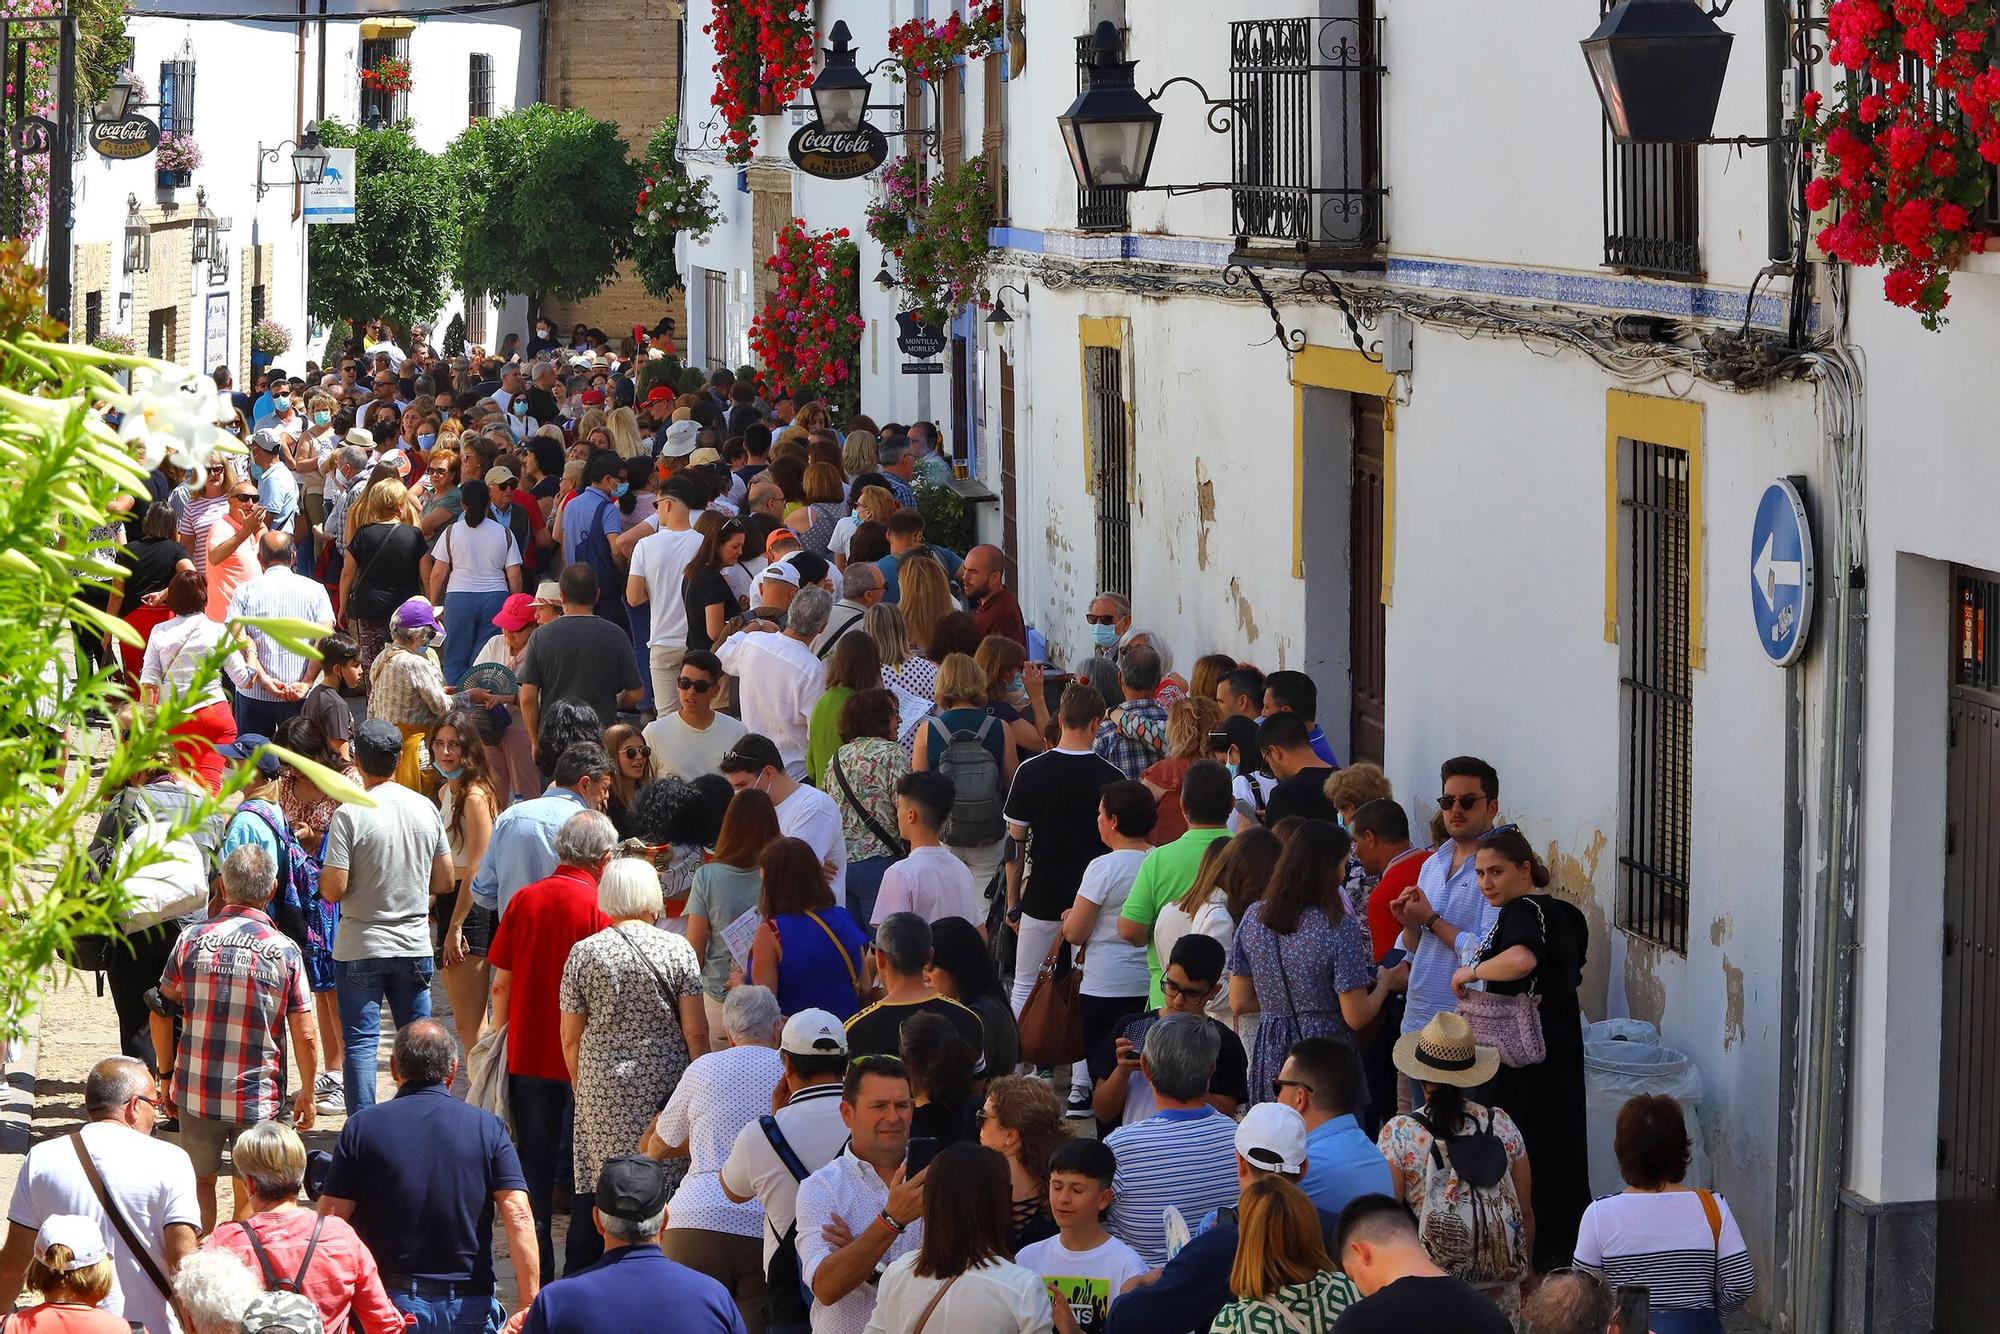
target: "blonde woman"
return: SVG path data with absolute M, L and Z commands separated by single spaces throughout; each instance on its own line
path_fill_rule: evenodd
M 25 1286 L 42 1298 L 39 1303 L 10 1316 L 0 1317 L 0 1325 L 10 1334 L 34 1334 L 39 1331 L 67 1334 L 128 1334 L 132 1327 L 122 1317 L 96 1308 L 111 1294 L 115 1266 L 96 1220 L 82 1214 L 58 1214 L 47 1217 L 34 1237 L 24 1276 Z M 12 1224 L 18 1234 L 22 1225 Z
M 1259 1172 L 1242 1189 L 1237 1249 L 1230 1275 L 1230 1288 L 1237 1299 L 1221 1308 L 1210 1325 L 1213 1334 L 1247 1334 L 1251 1331 L 1282 1329 L 1308 1334 L 1327 1334 L 1359 1293 L 1326 1252 L 1318 1211 L 1297 1184 L 1282 1174 Z M 1304 1126 L 1294 1111 L 1289 1118 L 1259 1109 L 1259 1116 L 1297 1121 L 1296 1129 L 1303 1143 Z
M 847 477 L 851 479 L 878 471 L 880 466 L 875 433 L 867 429 L 858 427 L 847 435 L 842 445 L 842 467 Z
M 580 441 L 588 440 L 593 432 L 601 429 L 607 431 L 607 440 L 609 430 L 606 412 L 600 408 L 593 407 L 584 412 L 578 422 L 576 430 L 576 439 Z
M 1178 839 L 1189 828 L 1181 805 L 1180 788 L 1188 767 L 1207 756 L 1207 736 L 1222 726 L 1223 708 L 1214 698 L 1187 696 L 1175 701 L 1168 710 L 1165 732 L 1166 755 L 1138 775 L 1158 803 L 1158 819 L 1151 837 L 1155 847 Z
M 902 561 L 900 569 L 900 605 L 912 646 L 935 660 L 936 655 L 930 652 L 939 621 L 956 609 L 944 567 L 931 556 L 914 551 Z
M 420 592 L 422 585 L 421 566 L 428 549 L 415 518 L 408 490 L 401 481 L 386 479 L 370 485 L 349 509 L 338 604 L 340 622 L 358 641 L 363 669 L 371 669 L 389 636 L 389 622 L 397 607 Z
M 869 607 L 863 618 L 863 631 L 875 642 L 881 662 L 884 684 L 904 695 L 913 696 L 920 701 L 932 699 L 936 683 L 937 665 L 926 658 L 911 644 L 904 614 L 896 604 L 882 603 Z
M 639 457 L 645 452 L 641 440 L 641 435 L 634 410 L 629 407 L 619 407 L 608 414 L 607 422 L 613 449 L 621 458 L 630 459 Z
M 897 510 L 897 503 L 892 493 L 885 487 L 871 485 L 863 487 L 855 501 L 855 511 L 837 521 L 828 540 L 828 550 L 838 567 L 845 570 L 852 540 L 856 530 L 863 522 L 873 522 L 886 527 L 889 517 Z
M 940 768 L 946 751 L 955 740 L 974 739 L 993 757 L 997 768 L 996 794 L 1005 794 L 1019 756 L 1012 732 L 987 710 L 986 676 L 972 656 L 953 652 L 938 668 L 933 693 L 938 713 L 919 722 L 912 744 L 912 769 L 918 772 Z M 964 844 L 952 842 L 953 830 L 946 828 L 947 847 L 970 870 L 975 887 L 983 893 L 999 870 L 1005 835 L 986 843 Z

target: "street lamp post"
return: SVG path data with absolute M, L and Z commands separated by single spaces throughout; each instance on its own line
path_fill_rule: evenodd
M 1083 89 L 1057 121 L 1077 179 L 1087 189 L 1139 188 L 1145 186 L 1162 117 L 1147 98 L 1136 92 L 1134 73 L 1137 61 L 1124 60 L 1118 27 L 1108 20 L 1099 23 L 1093 33 Z
M 819 122 L 825 130 L 837 134 L 852 133 L 860 129 L 867 107 L 870 85 L 869 75 L 859 71 L 848 24 L 837 20 L 830 34 L 831 45 L 824 48 L 822 68 L 808 88 Z
M 1716 23 L 1715 14 L 1691 0 L 1621 0 L 1581 45 L 1614 137 L 1621 142 L 1704 142 L 1711 139 L 1733 37 Z
M 266 163 L 275 164 L 286 147 L 293 148 L 290 160 L 292 183 L 300 186 L 316 184 L 321 181 L 330 155 L 323 146 L 316 126 L 309 124 L 299 141 L 284 140 L 267 149 L 260 141 L 257 148 L 257 168 L 255 196 L 259 201 L 278 183 L 265 181 L 264 170 Z
M 207 206 L 205 198 L 205 187 L 198 187 L 197 192 L 197 209 L 191 223 L 190 236 L 190 262 L 198 264 L 208 262 L 215 250 L 218 218 Z

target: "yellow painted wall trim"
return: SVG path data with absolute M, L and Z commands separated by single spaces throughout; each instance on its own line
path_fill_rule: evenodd
M 1620 440 L 1636 440 L 1683 450 L 1688 458 L 1689 517 L 1688 578 L 1689 664 L 1692 669 L 1705 668 L 1705 536 L 1703 407 L 1699 402 L 1638 394 L 1616 389 L 1606 391 L 1605 475 L 1606 501 L 1604 611 L 1604 639 L 1610 643 L 1618 643 L 1620 590 Z
M 1092 409 L 1088 368 L 1088 350 L 1092 348 L 1112 348 L 1120 351 L 1121 373 L 1129 384 L 1130 366 L 1129 350 L 1130 322 L 1122 317 L 1079 316 L 1079 384 L 1082 406 L 1083 474 L 1085 494 L 1094 494 L 1096 489 L 1095 444 L 1092 435 Z M 1128 445 L 1133 441 L 1133 404 L 1121 385 L 1121 396 L 1124 402 Z
M 388 37 L 407 37 L 415 32 L 417 25 L 413 19 L 392 17 L 364 20 L 360 26 L 360 35 L 365 39 L 373 40 Z
M 1394 382 L 1382 366 L 1355 350 L 1307 345 L 1293 357 L 1291 378 L 1294 389 L 1294 442 L 1292 576 L 1303 580 L 1303 525 L 1305 389 L 1318 388 L 1366 395 L 1384 399 L 1384 510 L 1381 599 L 1389 604 L 1393 570 L 1395 426 Z

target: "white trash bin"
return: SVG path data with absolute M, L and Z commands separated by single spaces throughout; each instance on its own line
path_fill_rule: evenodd
M 1625 1190 L 1614 1148 L 1617 1117 L 1626 1100 L 1644 1094 L 1672 1096 L 1681 1104 L 1691 1143 L 1690 1165 L 1684 1183 L 1692 1188 L 1710 1185 L 1710 1165 L 1698 1116 L 1704 1086 L 1698 1066 L 1686 1054 L 1659 1044 L 1653 1026 L 1630 1020 L 1609 1020 L 1586 1026 L 1585 1058 L 1585 1092 L 1590 1188 L 1594 1198 Z M 1629 1028 L 1630 1037 L 1596 1041 L 1594 1030 L 1606 1030 L 1611 1024 Z M 1653 1033 L 1649 1042 L 1640 1030 Z

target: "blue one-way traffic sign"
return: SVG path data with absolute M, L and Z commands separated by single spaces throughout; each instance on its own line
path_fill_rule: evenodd
M 1774 665 L 1788 666 L 1797 661 L 1807 644 L 1815 596 L 1815 577 L 1811 531 L 1803 502 L 1792 482 L 1781 479 L 1768 486 L 1758 504 L 1751 538 L 1751 605 L 1760 648 Z

